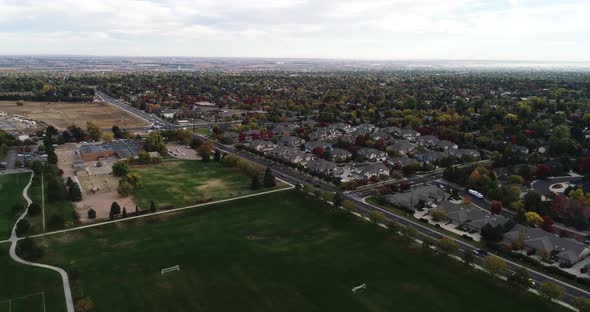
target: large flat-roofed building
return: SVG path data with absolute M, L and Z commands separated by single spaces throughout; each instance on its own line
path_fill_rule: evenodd
M 121 158 L 136 157 L 142 149 L 143 144 L 141 140 L 119 140 L 117 141 L 100 143 L 98 144 L 85 144 L 80 147 L 80 155 L 84 161 L 95 161 L 101 158 L 111 157 L 115 156 Z

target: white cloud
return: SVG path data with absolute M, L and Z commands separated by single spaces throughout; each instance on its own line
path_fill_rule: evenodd
M 556 59 L 579 60 L 588 59 L 590 44 L 590 4 L 583 0 L 546 1 L 520 0 L 271 0 L 117 0 L 0 0 L 0 54 L 74 53 L 116 55 L 121 54 L 158 55 L 315 57 L 376 58 L 393 59 L 397 58 Z

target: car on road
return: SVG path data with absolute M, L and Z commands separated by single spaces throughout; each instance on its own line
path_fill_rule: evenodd
M 488 254 L 489 253 L 485 250 L 481 249 L 476 249 L 472 252 L 474 252 L 474 254 L 481 256 L 487 256 Z

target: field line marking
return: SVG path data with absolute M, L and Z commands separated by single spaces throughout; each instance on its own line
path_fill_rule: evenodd
M 230 198 L 199 204 L 182 207 L 178 208 L 150 213 L 138 216 L 133 216 L 121 219 L 109 221 L 101 222 L 97 223 L 73 228 L 49 232 L 33 235 L 28 236 L 34 238 L 65 233 L 75 231 L 96 227 L 132 220 L 153 216 L 181 211 L 200 207 L 205 206 L 234 201 L 246 198 L 255 197 L 294 189 L 293 185 L 279 189 L 273 190 Z M 25 238 L 18 238 L 15 240 L 20 240 Z

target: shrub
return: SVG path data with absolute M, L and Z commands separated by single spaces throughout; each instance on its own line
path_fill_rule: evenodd
M 39 259 L 43 256 L 43 250 L 39 248 L 33 240 L 28 237 L 18 243 L 17 248 L 17 254 L 22 258 L 29 261 L 35 261 Z
M 94 209 L 90 208 L 88 211 L 87 216 L 88 214 L 88 219 L 95 219 L 96 217 L 96 213 Z

